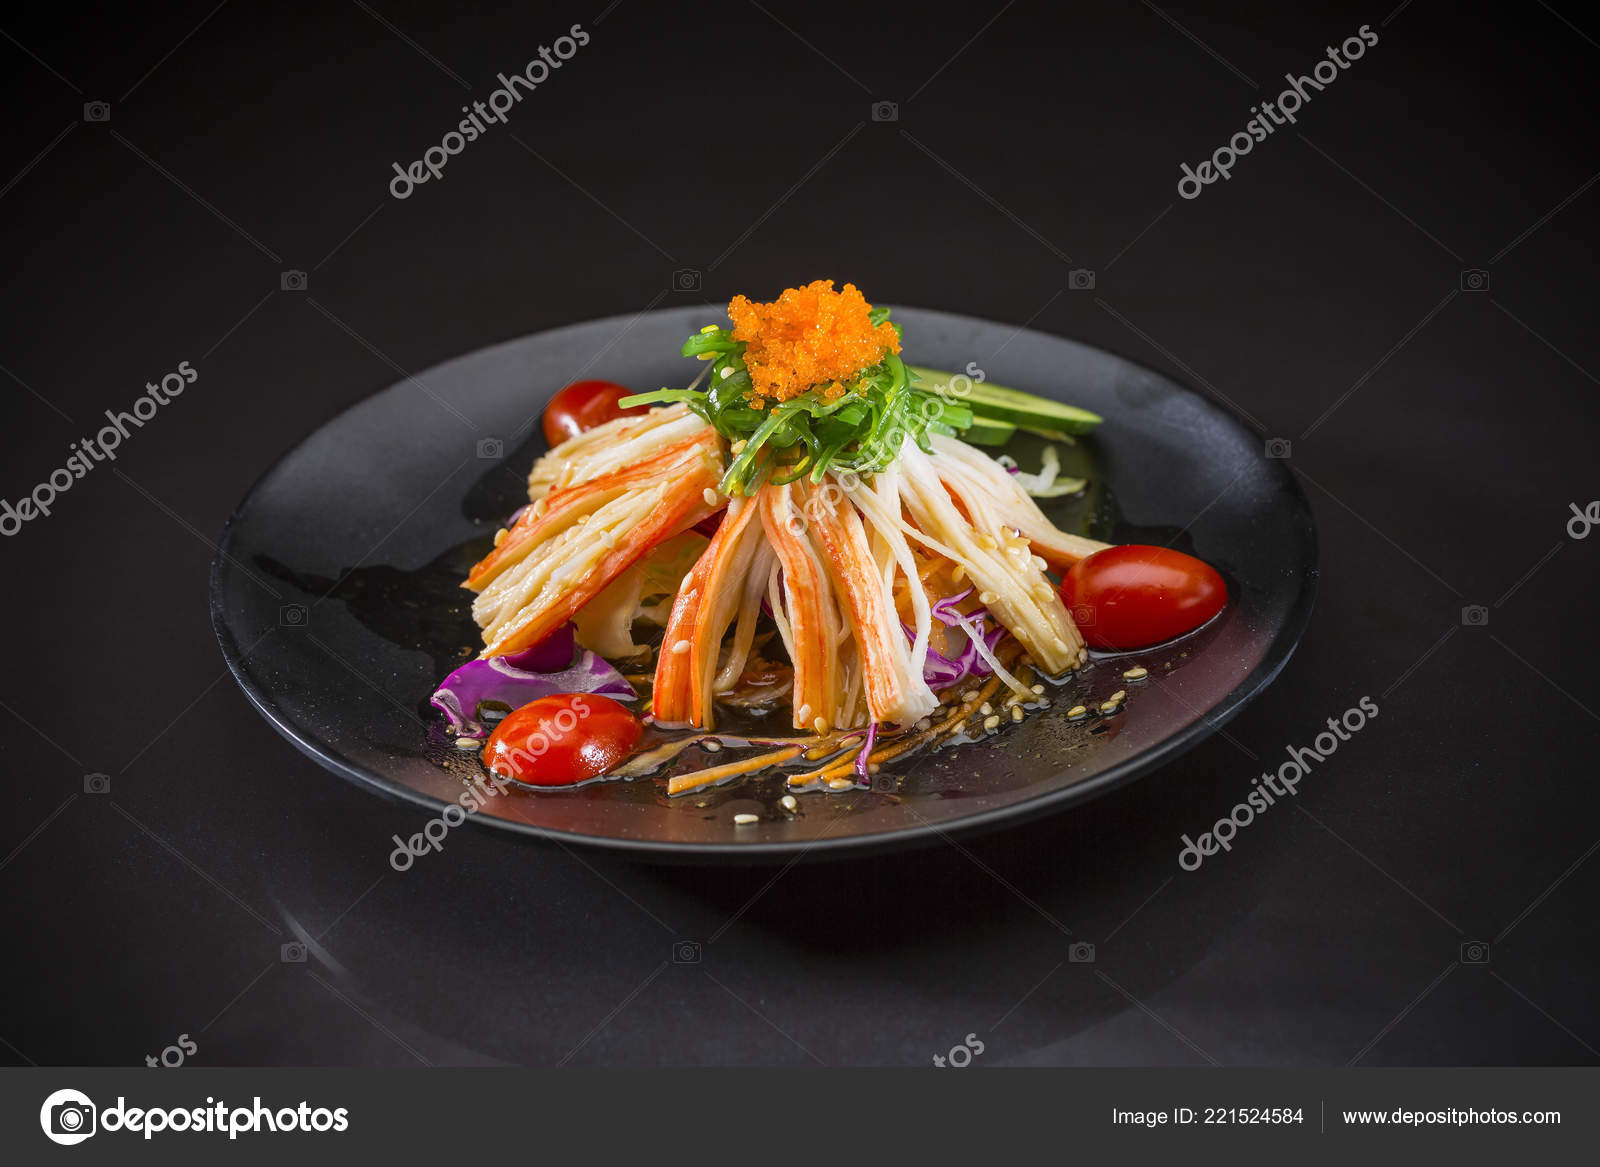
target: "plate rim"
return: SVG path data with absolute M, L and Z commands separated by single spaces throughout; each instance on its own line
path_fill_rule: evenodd
M 1082 781 L 939 824 L 930 823 L 861 835 L 823 836 L 802 841 L 690 842 L 639 840 L 613 835 L 591 835 L 498 817 L 466 816 L 477 828 L 544 843 L 592 847 L 633 858 L 668 863 L 738 862 L 769 863 L 816 853 L 837 859 L 928 847 L 939 841 L 987 833 L 1086 803 L 1140 779 L 1219 731 L 1275 680 L 1296 651 L 1310 622 L 1320 581 L 1320 538 L 1311 502 L 1292 470 L 1279 468 L 1303 506 L 1309 560 L 1293 602 L 1262 660 L 1200 718 L 1162 741 Z M 212 627 L 229 672 L 256 711 L 297 750 L 327 770 L 394 803 L 410 804 L 437 814 L 453 804 L 366 770 L 302 738 L 243 668 L 246 656 L 225 620 L 222 586 L 226 565 L 237 562 L 230 553 L 233 532 L 267 481 L 314 435 L 406 381 L 396 381 L 362 396 L 297 439 L 256 477 L 224 522 L 210 567 L 207 594 Z M 1174 385 L 1198 399 L 1245 433 L 1255 433 L 1233 407 L 1173 376 L 1109 348 L 1027 326 L 907 304 L 890 306 L 987 326 L 1015 329 L 1018 339 L 1026 332 L 1102 354 Z M 535 337 L 574 328 L 637 321 L 647 316 L 702 307 L 720 313 L 721 305 L 688 305 L 574 321 L 485 345 L 440 361 L 411 377 L 416 380 L 445 365 L 520 344 Z

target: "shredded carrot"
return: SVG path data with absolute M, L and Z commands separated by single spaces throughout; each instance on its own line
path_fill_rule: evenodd
M 668 779 L 668 795 L 678 795 L 718 783 L 737 776 L 780 764 L 798 756 L 801 751 L 800 746 L 791 746 L 784 749 L 716 767 L 674 776 Z
M 992 677 L 970 701 L 961 702 L 943 721 L 913 735 L 895 738 L 868 755 L 868 765 L 879 764 L 907 752 L 948 731 L 958 728 L 976 708 L 994 696 L 1000 684 L 999 677 Z M 791 775 L 786 781 L 790 788 L 806 787 L 816 782 L 849 775 L 855 767 L 855 757 L 853 753 L 849 758 L 832 762 L 815 770 Z
M 781 403 L 815 386 L 826 384 L 825 396 L 838 397 L 845 391 L 840 383 L 901 349 L 895 328 L 887 322 L 874 326 L 869 317 L 871 307 L 852 283 L 835 293 L 832 280 L 819 280 L 803 287 L 786 289 L 775 302 L 762 304 L 737 295 L 728 306 L 735 339 L 746 343 L 744 359 L 754 385 L 748 398 L 759 409 L 768 399 Z

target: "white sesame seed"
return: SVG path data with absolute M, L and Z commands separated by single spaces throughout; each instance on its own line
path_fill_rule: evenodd
M 498 547 L 503 543 L 509 532 L 507 528 L 502 527 L 496 532 L 493 546 Z
M 800 706 L 796 713 L 796 719 L 802 725 L 810 723 L 812 718 L 812 710 L 810 705 L 807 703 Z
M 733 819 L 734 823 L 740 825 L 747 825 L 756 823 L 760 820 L 758 815 L 750 813 L 741 813 L 735 815 Z
M 927 716 L 918 720 L 915 724 L 914 728 L 920 732 L 925 731 L 931 727 L 931 722 Z
M 1086 707 L 1082 705 L 1075 705 L 1067 711 L 1066 716 L 1070 719 L 1076 719 L 1081 718 L 1086 715 L 1087 711 Z
M 683 639 L 678 641 L 673 645 L 671 650 L 674 655 L 681 655 L 689 653 L 692 647 L 691 641 L 687 639 Z
M 988 590 L 980 592 L 979 597 L 980 604 L 987 606 L 993 603 L 996 598 L 994 593 Z
M 986 717 L 993 713 L 993 708 L 989 702 L 984 702 L 979 709 L 980 714 Z
M 455 745 L 457 749 L 465 751 L 474 751 L 480 749 L 481 743 L 478 739 L 465 736 L 456 738 Z
M 1021 722 L 1025 715 L 1023 709 L 1018 705 L 1011 706 L 1011 714 L 1013 722 Z
M 780 800 L 780 804 L 787 810 L 792 812 L 797 809 L 798 803 L 793 795 L 786 794 Z
M 717 739 L 709 738 L 700 742 L 701 748 L 709 752 L 720 752 L 722 745 Z
M 1124 679 L 1132 681 L 1145 679 L 1148 675 L 1148 670 L 1141 666 L 1136 666 L 1125 671 L 1123 674 Z
M 733 371 L 732 366 L 725 366 L 720 373 L 720 378 L 725 379 L 732 375 Z
M 1042 684 L 1036 684 L 1031 687 L 1032 694 L 1041 695 L 1046 691 Z
M 853 787 L 855 784 L 852 779 L 841 777 L 837 777 L 828 780 L 827 784 L 830 789 L 835 790 L 841 790 Z
M 1109 700 L 1114 703 L 1121 703 L 1126 697 L 1126 690 L 1119 690 L 1109 697 Z
M 818 716 L 811 722 L 816 733 L 820 735 L 826 734 L 829 728 L 827 720 L 823 716 Z
M 978 697 L 978 690 L 968 690 L 962 694 L 962 702 L 969 702 L 973 701 Z
M 708 324 L 699 330 L 701 334 L 708 334 L 718 331 L 720 326 L 713 324 Z
M 703 492 L 703 498 L 708 506 L 717 506 L 718 498 L 717 492 L 708 487 Z
M 986 730 L 993 730 L 999 727 L 1001 718 L 997 715 L 992 715 L 985 718 L 983 725 Z

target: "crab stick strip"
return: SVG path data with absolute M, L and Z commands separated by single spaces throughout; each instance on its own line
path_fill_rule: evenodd
M 1031 551 L 1057 572 L 1063 572 L 1080 560 L 1112 545 L 1065 532 L 1055 527 L 1011 474 L 986 454 L 955 438 L 936 434 L 932 440 L 939 477 L 961 512 L 967 516 L 976 529 L 995 535 L 1003 528 L 1015 529 L 1030 545 Z
M 713 688 L 723 636 L 741 608 L 748 571 L 762 540 L 759 509 L 753 500 L 739 498 L 729 502 L 728 513 L 680 589 L 672 607 L 659 656 L 652 705 L 657 720 L 670 723 L 687 723 L 706 730 L 714 727 Z
M 840 490 L 825 488 L 821 491 L 806 489 L 800 496 L 826 558 L 841 605 L 852 627 L 860 651 L 862 676 L 869 710 L 874 721 L 910 725 L 932 711 L 939 703 L 912 662 L 911 652 L 882 570 L 872 553 L 860 514 Z
M 495 548 L 473 567 L 464 586 L 474 591 L 482 592 L 502 572 L 520 562 L 542 542 L 631 489 L 657 484 L 679 467 L 708 456 L 719 457 L 716 432 L 704 427 L 699 433 L 678 442 L 641 463 L 575 485 L 555 490 L 543 499 L 529 506 Z
M 835 608 L 826 571 L 808 535 L 808 521 L 795 504 L 795 487 L 766 485 L 758 493 L 762 526 L 782 568 L 782 586 L 793 668 L 793 726 L 824 734 L 837 723 L 843 691 L 838 649 L 840 637 Z
M 724 468 L 716 454 L 701 447 L 691 456 L 664 466 L 653 479 L 629 487 L 619 496 L 562 530 L 553 540 L 539 540 L 518 563 L 488 585 L 474 606 L 474 615 L 485 630 L 484 657 L 516 653 L 537 644 L 570 619 L 586 603 L 650 549 L 715 513 L 724 503 L 714 490 Z

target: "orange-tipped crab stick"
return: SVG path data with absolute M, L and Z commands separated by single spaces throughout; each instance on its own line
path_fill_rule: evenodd
M 826 573 L 807 535 L 808 520 L 795 505 L 795 487 L 767 485 L 758 492 L 763 529 L 781 564 L 787 617 L 792 631 L 794 727 L 824 733 L 832 727 L 840 697 L 838 657 L 831 598 Z
M 722 638 L 740 603 L 743 589 L 742 576 L 761 534 L 758 508 L 752 499 L 732 500 L 727 515 L 674 599 L 658 659 L 652 704 L 655 717 L 662 722 L 685 723 L 708 729 L 713 727 L 712 689 Z
M 570 586 L 559 589 L 541 588 L 488 648 L 484 655 L 504 655 L 522 651 L 543 641 L 621 573 L 656 545 L 680 533 L 720 510 L 725 501 L 714 492 L 723 470 L 719 458 L 700 456 L 667 467 L 653 483 L 647 482 L 636 488 L 657 493 L 659 498 L 637 523 L 623 531 L 611 533 L 612 542 L 594 565 Z
M 868 704 L 873 720 L 909 725 L 937 708 L 938 700 L 912 669 L 906 640 L 898 615 L 886 598 L 882 571 L 872 555 L 861 517 L 843 493 L 829 483 L 820 490 L 809 490 L 805 497 L 805 511 L 824 551 L 844 613 L 850 621 L 863 658 L 862 670 Z
M 645 461 L 572 487 L 551 490 L 542 503 L 528 506 L 498 545 L 473 567 L 464 585 L 474 591 L 482 591 L 500 572 L 521 561 L 535 547 L 588 513 L 592 512 L 628 490 L 652 484 L 677 471 L 680 464 L 704 460 L 703 454 L 717 452 L 717 435 L 708 428 L 694 437 L 680 442 Z

